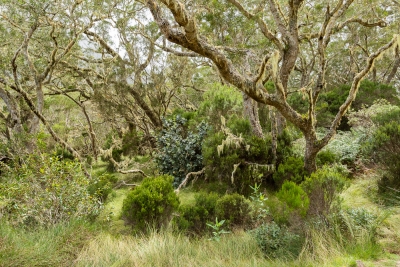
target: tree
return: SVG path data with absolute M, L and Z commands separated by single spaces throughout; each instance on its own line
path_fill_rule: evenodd
M 386 27 L 387 23 L 381 19 L 380 14 L 390 13 L 390 8 L 381 7 L 376 11 L 377 2 L 368 4 L 351 0 L 343 1 L 317 1 L 310 3 L 301 0 L 279 1 L 246 1 L 228 0 L 224 2 L 205 1 L 197 6 L 192 2 L 184 3 L 178 0 L 148 0 L 143 3 L 148 7 L 161 32 L 169 42 L 196 53 L 212 61 L 223 78 L 256 101 L 275 107 L 281 115 L 298 128 L 304 135 L 306 141 L 305 158 L 305 168 L 309 173 L 316 170 L 316 155 L 332 139 L 341 120 L 355 98 L 361 81 L 373 68 L 377 58 L 391 49 L 398 49 L 400 42 L 398 34 L 392 40 L 381 46 L 373 53 L 369 53 L 363 66 L 356 70 L 351 80 L 351 86 L 346 99 L 340 107 L 325 136 L 319 140 L 316 135 L 316 103 L 321 92 L 327 88 L 326 79 L 330 61 L 336 56 L 332 48 L 332 42 L 340 40 L 344 45 L 349 43 L 347 29 L 353 25 L 360 25 L 366 28 Z M 205 8 L 209 2 L 215 4 L 216 12 L 227 12 L 233 10 L 234 14 L 239 14 L 254 24 L 254 35 L 262 36 L 266 43 L 260 47 L 256 44 L 252 44 L 263 52 L 262 60 L 254 60 L 251 64 L 250 72 L 244 71 L 232 60 L 226 51 L 230 51 L 243 62 L 247 59 L 236 50 L 217 44 L 215 36 L 202 30 L 209 25 L 205 18 L 213 15 L 214 10 Z M 308 103 L 308 110 L 306 114 L 300 114 L 287 102 L 291 94 L 300 92 L 306 96 Z M 274 92 L 268 92 L 264 85 L 267 81 L 272 81 L 275 88 Z M 369 20 L 359 19 L 368 13 Z M 359 12 L 364 12 L 361 17 Z

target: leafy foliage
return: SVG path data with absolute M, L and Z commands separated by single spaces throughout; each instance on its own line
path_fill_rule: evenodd
M 292 181 L 299 184 L 300 183 L 304 180 L 304 175 L 305 177 L 306 173 L 304 169 L 304 162 L 302 158 L 292 157 L 288 157 L 284 162 L 279 165 L 277 171 L 273 174 L 273 178 L 275 182 L 278 186 L 282 185 L 285 181 Z
M 2 176 L 0 182 L 0 212 L 7 217 L 12 222 L 16 224 L 22 224 L 35 226 L 40 225 L 46 226 L 69 220 L 71 218 L 92 218 L 98 215 L 102 205 L 95 192 L 92 196 L 87 189 L 90 181 L 84 174 L 79 163 L 72 161 L 64 161 L 56 157 L 45 154 L 30 154 L 32 155 L 15 162 L 10 166 L 2 168 Z
M 113 185 L 118 181 L 117 177 L 113 174 L 106 172 L 94 177 L 93 178 L 89 186 L 88 185 L 88 190 L 91 195 L 95 197 L 98 197 L 101 202 L 105 202 L 107 200 L 108 196 L 112 191 Z
M 174 210 L 178 208 L 179 204 L 179 199 L 173 190 L 172 183 L 173 177 L 166 175 L 153 178 L 147 178 L 143 180 L 142 184 L 137 187 L 131 192 L 127 196 L 123 203 L 122 212 L 121 216 L 125 223 L 132 226 L 133 229 L 139 231 L 145 231 L 147 226 L 155 227 L 158 229 L 166 225 L 169 221 Z
M 378 184 L 380 191 L 383 192 L 388 191 L 388 188 L 400 189 L 400 146 L 399 148 L 400 140 L 400 126 L 398 121 L 393 121 L 379 127 L 375 133 L 373 137 L 373 142 L 371 146 L 373 158 L 383 165 L 387 172 Z
M 308 197 L 307 195 L 300 186 L 295 183 L 291 181 L 285 181 L 282 187 L 277 193 L 276 195 L 279 200 L 286 203 L 289 210 L 290 211 L 294 211 L 294 210 L 298 211 L 301 216 L 305 217 L 307 211 L 309 207 L 310 202 Z
M 298 255 L 301 250 L 302 244 L 301 237 L 288 231 L 286 227 L 281 227 L 273 222 L 268 224 L 264 224 L 250 232 L 256 240 L 260 248 L 264 253 L 266 257 L 276 258 L 279 257 L 294 257 Z
M 206 232 L 206 223 L 214 220 L 215 216 L 215 209 L 216 205 L 219 195 L 215 193 L 208 193 L 202 192 L 195 195 L 195 205 L 181 205 L 178 210 L 179 216 L 174 217 L 173 221 L 179 230 L 184 232 L 190 235 L 200 235 Z
M 207 134 L 208 126 L 205 122 L 201 122 L 197 127 L 197 132 L 195 133 L 187 130 L 187 120 L 178 115 L 175 119 L 165 120 L 163 122 L 163 129 L 157 139 L 157 141 L 159 152 L 156 157 L 156 161 L 161 172 L 168 174 L 174 177 L 174 186 L 177 187 L 185 177 L 187 173 L 200 170 L 203 165 L 203 157 L 201 152 L 203 140 Z
M 215 211 L 216 217 L 225 219 L 230 228 L 239 227 L 245 227 L 249 224 L 251 220 L 250 213 L 250 204 L 248 200 L 242 195 L 235 193 L 233 194 L 229 194 L 225 195 L 219 199 L 218 199 L 216 204 Z

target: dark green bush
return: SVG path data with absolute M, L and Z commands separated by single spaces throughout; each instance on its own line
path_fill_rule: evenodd
M 276 223 L 273 222 L 268 224 L 264 224 L 250 232 L 256 240 L 261 250 L 262 250 L 266 257 L 271 258 L 276 258 L 280 257 L 285 258 L 295 258 L 300 252 L 303 244 L 302 240 L 299 236 L 288 231 L 287 228 L 278 226 Z
M 378 183 L 379 190 L 381 193 L 390 192 L 393 190 L 391 189 L 400 190 L 400 126 L 399 121 L 393 121 L 380 126 L 377 130 L 372 137 L 372 141 L 370 145 L 370 154 L 372 154 L 372 158 L 383 166 L 386 172 Z
M 325 166 L 313 173 L 308 177 L 305 180 L 301 185 L 305 192 L 308 194 L 310 202 L 308 213 L 313 216 L 327 216 L 331 209 L 333 203 L 338 193 L 339 193 L 344 189 L 346 184 L 347 184 L 346 179 L 342 174 L 333 168 L 329 167 L 325 165 Z
M 283 163 L 279 164 L 278 168 L 274 174 L 273 173 L 273 178 L 276 184 L 276 185 L 281 186 L 284 182 L 285 181 L 292 181 L 298 184 L 302 182 L 306 173 L 304 169 L 304 162 L 302 158 L 292 157 L 288 157 Z
M 230 194 L 225 195 L 219 199 L 216 204 L 215 210 L 215 214 L 217 218 L 226 220 L 227 225 L 232 228 L 237 227 L 244 228 L 248 226 L 251 221 L 251 217 L 250 212 L 251 212 L 250 205 L 249 201 L 243 196 L 236 193 Z
M 127 196 L 123 203 L 122 212 L 121 216 L 127 225 L 131 225 L 134 230 L 141 231 L 145 231 L 147 226 L 154 227 L 158 229 L 166 225 L 171 218 L 172 212 L 178 208 L 179 204 L 179 199 L 175 193 L 172 186 L 173 177 L 166 175 L 156 177 L 154 178 L 147 178 L 143 180 L 142 184 L 137 187 L 131 192 Z
M 100 174 L 99 176 L 94 176 L 89 186 L 88 185 L 88 190 L 91 195 L 97 197 L 101 202 L 105 202 L 106 201 L 108 196 L 112 191 L 112 189 L 115 184 L 118 180 L 118 179 L 114 174 L 105 172 L 107 173 Z
M 175 217 L 173 221 L 178 230 L 182 231 L 190 235 L 199 235 L 203 234 L 208 230 L 206 224 L 208 222 L 212 222 L 215 218 L 215 209 L 216 205 L 219 195 L 215 193 L 207 193 L 203 192 L 195 195 L 195 205 L 181 205 L 178 210 L 179 216 Z
M 329 150 L 323 150 L 318 153 L 317 156 L 316 160 L 317 166 L 321 167 L 325 165 L 330 165 L 338 161 L 339 160 L 335 153 Z
M 163 129 L 157 139 L 157 142 L 159 150 L 156 160 L 158 166 L 162 173 L 170 175 L 174 177 L 174 186 L 178 187 L 185 177 L 187 173 L 200 170 L 203 166 L 202 145 L 203 141 L 208 130 L 207 124 L 203 122 L 198 125 L 196 133 L 192 132 L 187 129 L 187 120 L 178 115 L 175 119 L 163 120 Z
M 260 182 L 261 178 L 266 174 L 269 174 L 269 170 L 264 165 L 271 161 L 270 150 L 270 139 L 264 139 L 253 136 L 243 138 L 241 144 L 228 146 L 224 145 L 223 151 L 219 155 L 217 147 L 221 145 L 226 138 L 225 134 L 221 132 L 209 135 L 205 140 L 203 147 L 204 164 L 206 167 L 206 176 L 211 181 L 219 181 L 228 185 L 231 185 L 234 191 L 246 194 L 251 193 L 250 189 L 250 185 L 254 185 L 255 182 Z M 232 173 L 236 164 L 239 164 L 234 174 L 234 178 L 232 182 Z

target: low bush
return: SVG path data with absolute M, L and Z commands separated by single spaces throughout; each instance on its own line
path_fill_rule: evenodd
M 256 240 L 260 248 L 263 252 L 266 257 L 271 258 L 275 258 L 279 257 L 286 258 L 293 258 L 297 256 L 300 252 L 302 247 L 303 242 L 299 235 L 294 234 L 288 231 L 287 228 L 278 226 L 276 223 L 273 222 L 268 224 L 264 224 L 250 232 Z
M 207 229 L 206 224 L 207 222 L 211 222 L 215 220 L 215 209 L 216 205 L 219 195 L 215 193 L 207 193 L 203 192 L 195 195 L 195 205 L 181 205 L 178 210 L 179 216 L 174 217 L 173 221 L 174 225 L 178 228 L 178 230 L 190 235 L 201 235 L 205 233 Z
M 239 227 L 242 228 L 246 228 L 251 221 L 250 210 L 251 212 L 249 201 L 243 196 L 235 193 L 233 194 L 229 194 L 225 195 L 219 199 L 217 201 L 215 209 L 215 214 L 217 218 L 226 220 L 227 225 L 231 228 Z
M 285 181 L 282 187 L 277 193 L 276 195 L 279 200 L 287 204 L 289 211 L 292 212 L 296 211 L 297 212 L 303 217 L 305 217 L 310 203 L 309 199 L 307 195 L 301 187 L 293 182 L 289 181 Z
M 337 171 L 332 167 L 325 166 L 310 175 L 312 176 L 306 178 L 304 182 L 300 185 L 307 194 L 308 194 L 310 203 L 308 214 L 315 216 L 325 216 L 329 214 L 332 205 L 338 193 L 342 191 L 347 183 L 346 184 L 346 179 L 341 173 Z
M 75 161 L 67 161 L 45 154 L 32 154 L 6 167 L 3 166 L 2 173 L 0 180 L 0 214 L 6 216 L 13 224 L 21 224 L 29 226 L 48 226 L 74 218 L 93 218 L 98 215 L 101 209 L 102 205 L 98 200 L 96 195 L 90 195 L 87 188 L 91 181 L 85 176 L 79 163 Z
M 154 178 L 147 178 L 143 180 L 142 184 L 137 187 L 129 193 L 123 203 L 122 212 L 121 216 L 127 225 L 131 225 L 135 231 L 146 231 L 147 226 L 153 227 L 159 229 L 167 224 L 171 218 L 172 212 L 178 208 L 179 204 L 179 199 L 175 193 L 172 186 L 173 177 L 166 175 L 165 175 Z

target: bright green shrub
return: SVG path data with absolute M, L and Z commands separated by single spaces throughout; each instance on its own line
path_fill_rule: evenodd
M 102 205 L 98 200 L 96 195 L 90 195 L 87 188 L 91 180 L 85 176 L 79 163 L 75 161 L 65 161 L 55 157 L 43 153 L 39 155 L 32 154 L 18 161 L 14 161 L 10 166 L 2 169 L 2 174 L 0 180 L 0 216 L 4 214 L 13 224 L 24 224 L 30 226 L 48 226 L 75 218 L 91 219 L 98 215 L 101 209 Z
M 173 221 L 178 230 L 182 231 L 190 235 L 199 235 L 204 234 L 207 230 L 206 223 L 215 220 L 215 209 L 216 205 L 219 195 L 215 193 L 207 193 L 203 192 L 195 195 L 195 205 L 181 205 L 178 210 L 179 216 L 174 217 Z
M 266 257 L 273 258 L 283 257 L 286 258 L 293 258 L 297 256 L 300 252 L 303 244 L 302 240 L 299 236 L 288 231 L 287 228 L 278 226 L 276 223 L 273 222 L 268 224 L 264 224 L 250 232 L 254 237 Z
M 324 216 L 328 215 L 332 205 L 338 193 L 340 193 L 344 188 L 346 184 L 346 179 L 341 173 L 337 171 L 331 167 L 325 166 L 310 175 L 312 176 L 306 178 L 304 182 L 300 185 L 303 189 L 308 195 L 310 203 L 308 214 L 313 215 L 320 216 Z
M 196 133 L 187 130 L 187 120 L 177 115 L 175 119 L 167 120 L 163 120 L 163 129 L 157 139 L 157 143 L 159 150 L 159 152 L 156 157 L 157 164 L 162 173 L 170 175 L 174 177 L 174 186 L 178 187 L 185 177 L 187 173 L 201 170 L 203 166 L 202 145 L 203 141 L 208 130 L 207 124 L 203 122 L 198 125 Z
M 273 175 L 273 178 L 275 182 L 278 186 L 282 185 L 285 181 L 292 181 L 296 183 L 301 183 L 304 179 L 304 175 L 305 177 L 306 173 L 304 169 L 304 162 L 302 158 L 292 157 L 288 157 L 284 162 L 279 165 L 276 171 Z
M 301 216 L 305 217 L 306 214 L 310 204 L 308 196 L 300 186 L 291 181 L 285 181 L 282 187 L 277 193 L 276 195 L 278 199 L 287 204 L 289 211 L 298 211 Z
M 112 189 L 114 185 L 118 180 L 118 179 L 114 174 L 105 172 L 105 173 L 101 174 L 98 176 L 93 176 L 90 185 L 88 186 L 88 190 L 91 195 L 98 198 L 101 202 L 105 202 L 106 201 L 108 196 L 112 191 Z
M 226 220 L 227 224 L 231 227 L 246 227 L 250 223 L 251 219 L 250 211 L 251 213 L 250 205 L 249 201 L 243 196 L 236 193 L 230 194 L 225 195 L 219 199 L 216 204 L 215 210 L 215 214 L 217 218 Z
M 174 210 L 178 208 L 179 204 L 179 199 L 175 193 L 172 186 L 173 177 L 166 175 L 157 177 L 144 179 L 142 183 L 128 194 L 123 203 L 122 212 L 121 216 L 125 223 L 132 226 L 132 228 L 138 231 L 145 231 L 147 226 L 155 227 L 157 230 L 168 223 Z

